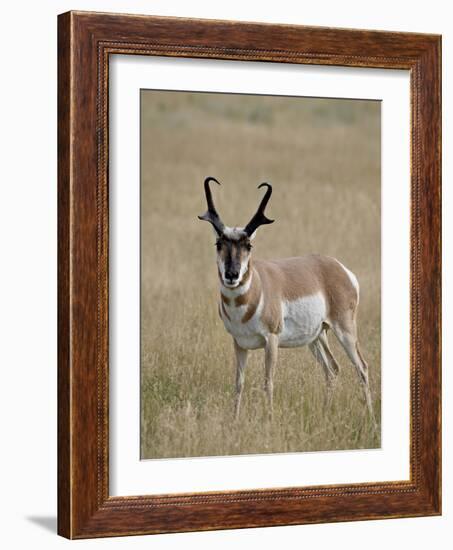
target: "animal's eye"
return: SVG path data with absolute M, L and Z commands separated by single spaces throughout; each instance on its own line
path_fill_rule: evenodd
M 216 241 L 215 245 L 218 252 L 219 251 L 221 250 L 221 246 L 222 246 L 220 241 Z
M 250 251 L 253 247 L 251 243 L 246 243 L 246 245 L 245 246 L 248 251 Z

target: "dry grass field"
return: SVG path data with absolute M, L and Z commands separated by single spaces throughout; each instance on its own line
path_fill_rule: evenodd
M 357 275 L 361 288 L 358 324 L 362 349 L 370 367 L 370 381 L 376 417 L 380 417 L 380 108 L 379 102 L 144 91 L 142 95 L 141 282 L 141 458 L 156 458 L 373 448 L 380 447 L 380 430 L 374 431 L 368 419 L 357 374 L 331 331 L 328 337 L 341 367 L 330 410 L 324 408 L 325 385 L 323 372 L 307 348 L 281 350 L 274 380 L 274 420 L 267 420 L 264 395 L 264 351 L 250 351 L 240 421 L 233 423 L 234 382 L 235 376 L 232 341 L 217 313 L 218 284 L 213 233 L 209 224 L 196 219 L 206 208 L 202 182 L 209 174 L 223 183 L 213 189 L 217 208 L 226 225 L 245 225 L 253 214 L 263 193 L 256 188 L 263 180 L 273 184 L 274 192 L 266 213 L 277 221 L 272 225 L 259 228 L 254 244 L 254 257 L 275 258 L 315 252 L 335 256 Z

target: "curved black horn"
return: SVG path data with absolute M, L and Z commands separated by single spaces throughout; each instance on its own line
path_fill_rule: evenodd
M 207 177 L 204 182 L 204 186 L 206 198 L 208 209 L 202 216 L 198 216 L 199 220 L 207 221 L 211 223 L 219 236 L 223 233 L 224 225 L 219 216 L 215 208 L 209 184 L 211 180 L 220 185 L 220 183 L 213 177 Z
M 264 211 L 271 196 L 272 192 L 272 186 L 267 183 L 261 183 L 258 187 L 258 189 L 264 186 L 268 188 L 259 206 L 257 211 L 253 217 L 247 225 L 244 230 L 247 234 L 250 237 L 260 225 L 269 224 L 274 222 L 274 220 L 270 220 L 265 216 Z

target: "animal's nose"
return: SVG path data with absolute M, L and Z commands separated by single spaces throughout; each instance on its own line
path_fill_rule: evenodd
M 238 271 L 234 270 L 229 270 L 226 274 L 226 278 L 230 280 L 236 280 L 239 276 L 239 275 Z

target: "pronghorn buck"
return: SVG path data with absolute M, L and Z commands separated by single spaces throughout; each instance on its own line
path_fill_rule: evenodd
M 251 259 L 252 241 L 259 226 L 274 222 L 265 216 L 264 211 L 272 193 L 272 186 L 263 182 L 258 188 L 266 187 L 266 192 L 255 214 L 245 227 L 227 227 L 221 220 L 215 208 L 209 184 L 213 181 L 220 184 L 214 177 L 208 177 L 203 181 L 208 210 L 199 219 L 210 222 L 216 234 L 217 263 L 220 286 L 219 314 L 227 330 L 233 338 L 236 361 L 236 390 L 235 413 L 237 419 L 239 412 L 248 350 L 265 348 L 265 389 L 271 415 L 273 396 L 273 373 L 277 362 L 278 348 L 300 347 L 307 345 L 323 368 L 329 389 L 339 370 L 339 366 L 329 346 L 327 335 L 328 328 L 333 331 L 355 367 L 364 390 L 368 410 L 373 423 L 374 419 L 368 376 L 368 366 L 359 348 L 356 319 L 359 300 L 359 284 L 354 274 L 335 258 L 315 254 L 281 259 L 267 260 Z

